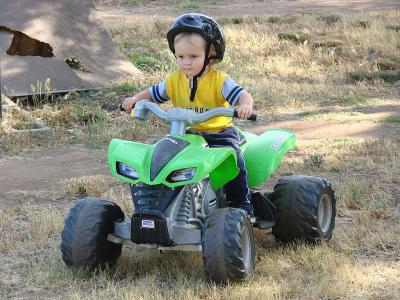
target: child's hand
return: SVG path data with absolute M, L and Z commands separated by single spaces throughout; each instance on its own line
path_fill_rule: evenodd
M 125 99 L 121 105 L 124 110 L 128 113 L 130 113 L 132 109 L 139 100 L 139 99 L 134 96 L 133 97 L 129 97 Z
M 236 110 L 240 119 L 247 119 L 251 116 L 253 109 L 251 105 L 245 104 L 240 104 L 240 105 L 236 107 Z

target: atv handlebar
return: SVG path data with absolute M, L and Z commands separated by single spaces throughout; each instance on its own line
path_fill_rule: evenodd
M 174 135 L 185 135 L 187 127 L 196 125 L 216 117 L 222 116 L 234 118 L 238 116 L 237 111 L 231 108 L 223 108 L 223 107 L 211 109 L 202 113 L 193 112 L 192 110 L 179 108 L 171 108 L 165 113 L 157 104 L 144 100 L 137 102 L 133 112 L 134 118 L 141 120 L 147 120 L 149 116 L 150 111 L 160 119 L 171 125 L 170 133 Z M 252 114 L 249 120 L 256 120 L 256 114 Z
M 233 111 L 233 117 L 229 112 L 227 116 L 224 112 L 222 115 L 216 115 L 219 116 L 225 116 L 235 118 L 239 118 L 237 111 L 238 110 L 233 109 L 225 108 L 231 111 Z M 257 114 L 253 113 L 252 113 L 248 119 L 247 117 L 247 120 L 256 121 L 257 119 Z M 120 104 L 119 109 L 121 111 L 125 111 L 125 110 L 122 106 L 122 104 Z M 195 113 L 198 114 L 205 114 L 203 113 Z M 211 109 L 214 110 L 216 109 Z
M 171 134 L 180 135 L 185 134 L 187 127 L 196 125 L 216 117 L 222 116 L 234 118 L 238 118 L 238 114 L 236 110 L 231 108 L 225 108 L 223 107 L 211 109 L 202 113 L 196 113 L 189 109 L 175 108 L 171 108 L 164 112 L 157 104 L 144 100 L 140 100 L 135 106 L 133 112 L 134 118 L 141 120 L 147 120 L 149 117 L 149 112 L 152 112 L 155 116 L 169 124 L 171 124 Z M 256 114 L 253 114 L 247 119 L 254 121 L 258 118 Z M 120 104 L 120 110 L 124 110 L 122 106 Z

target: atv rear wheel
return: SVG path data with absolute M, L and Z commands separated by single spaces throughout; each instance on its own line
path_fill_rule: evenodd
M 121 254 L 122 248 L 122 244 L 116 244 L 107 240 L 108 234 L 114 232 L 114 221 L 124 219 L 124 215 L 119 206 L 112 202 L 95 198 L 83 198 L 71 209 L 67 218 L 65 219 L 64 228 L 61 235 L 61 246 L 62 258 L 66 265 L 71 266 L 85 266 L 93 268 L 107 264 L 113 264 Z
M 287 176 L 280 179 L 274 189 L 273 197 L 273 201 L 277 208 L 276 223 L 272 230 L 272 232 L 276 239 L 283 242 L 292 242 L 298 240 L 304 240 L 310 242 L 316 242 L 322 240 L 328 240 L 331 238 L 333 229 L 335 225 L 336 207 L 336 202 L 333 191 L 329 182 L 323 178 L 308 176 Z
M 248 279 L 254 273 L 255 261 L 255 246 L 252 226 L 248 217 L 244 210 L 233 208 L 222 208 L 214 210 L 207 219 L 203 229 L 202 239 L 203 257 L 205 273 L 208 279 L 215 282 L 224 283 L 228 281 L 240 281 Z

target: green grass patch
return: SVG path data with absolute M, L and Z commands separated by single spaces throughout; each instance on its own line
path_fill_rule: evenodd
M 348 106 L 363 104 L 367 101 L 367 98 L 360 95 L 354 94 L 348 94 L 350 95 L 346 95 L 339 97 L 335 98 L 335 101 L 340 104 Z
M 125 54 L 131 62 L 141 70 L 144 71 L 160 71 L 167 70 L 170 63 L 172 59 L 167 52 L 167 48 L 166 44 L 160 41 L 156 40 L 125 40 L 123 43 L 123 47 L 125 50 Z
M 124 81 L 124 82 L 113 85 L 107 89 L 117 94 L 122 94 L 131 93 L 136 91 L 140 88 L 138 84 L 134 82 Z
M 105 123 L 106 121 L 107 116 L 106 111 L 105 111 L 98 105 L 94 105 L 86 104 L 82 102 L 76 102 L 70 104 L 70 114 L 74 121 L 81 124 L 100 123 Z
M 162 54 L 158 53 L 143 51 L 144 52 L 139 51 L 133 52 L 128 55 L 130 61 L 139 69 L 146 72 L 162 71 L 166 71 L 170 68 L 171 62 L 167 59 Z
M 353 81 L 371 81 L 375 80 L 380 79 L 386 82 L 392 83 L 400 80 L 400 71 L 380 71 L 376 72 L 353 72 L 349 73 L 349 78 Z
M 394 116 L 390 116 L 384 119 L 383 122 L 386 123 L 396 123 L 400 125 L 400 116 L 398 115 Z
M 163 71 L 167 72 L 174 63 L 174 58 L 170 53 L 167 44 L 164 40 L 152 39 L 151 40 L 147 39 L 137 40 L 139 39 L 128 39 L 130 40 L 125 40 L 122 44 L 125 54 L 132 63 L 141 70 L 146 72 Z

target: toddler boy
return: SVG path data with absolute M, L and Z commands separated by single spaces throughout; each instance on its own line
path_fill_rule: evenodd
M 250 94 L 241 87 L 230 77 L 226 74 L 213 68 L 213 64 L 222 61 L 225 50 L 225 43 L 223 33 L 219 25 L 211 18 L 202 14 L 191 13 L 180 16 L 175 20 L 167 34 L 169 48 L 175 55 L 179 69 L 168 75 L 164 81 L 124 100 L 121 106 L 129 113 L 139 100 L 150 100 L 157 103 L 163 103 L 171 99 L 174 106 L 193 110 L 200 113 L 213 108 L 235 106 L 240 119 L 248 119 L 252 113 L 253 100 Z M 217 117 L 192 127 L 192 129 L 201 133 L 210 147 L 233 147 L 237 154 L 237 165 L 240 171 L 236 178 L 225 185 L 227 199 L 233 207 L 237 207 L 246 211 L 251 222 L 255 221 L 253 207 L 250 202 L 250 192 L 247 181 L 247 177 L 243 157 L 239 145 L 241 138 L 238 131 L 232 124 L 232 119 L 227 117 Z

